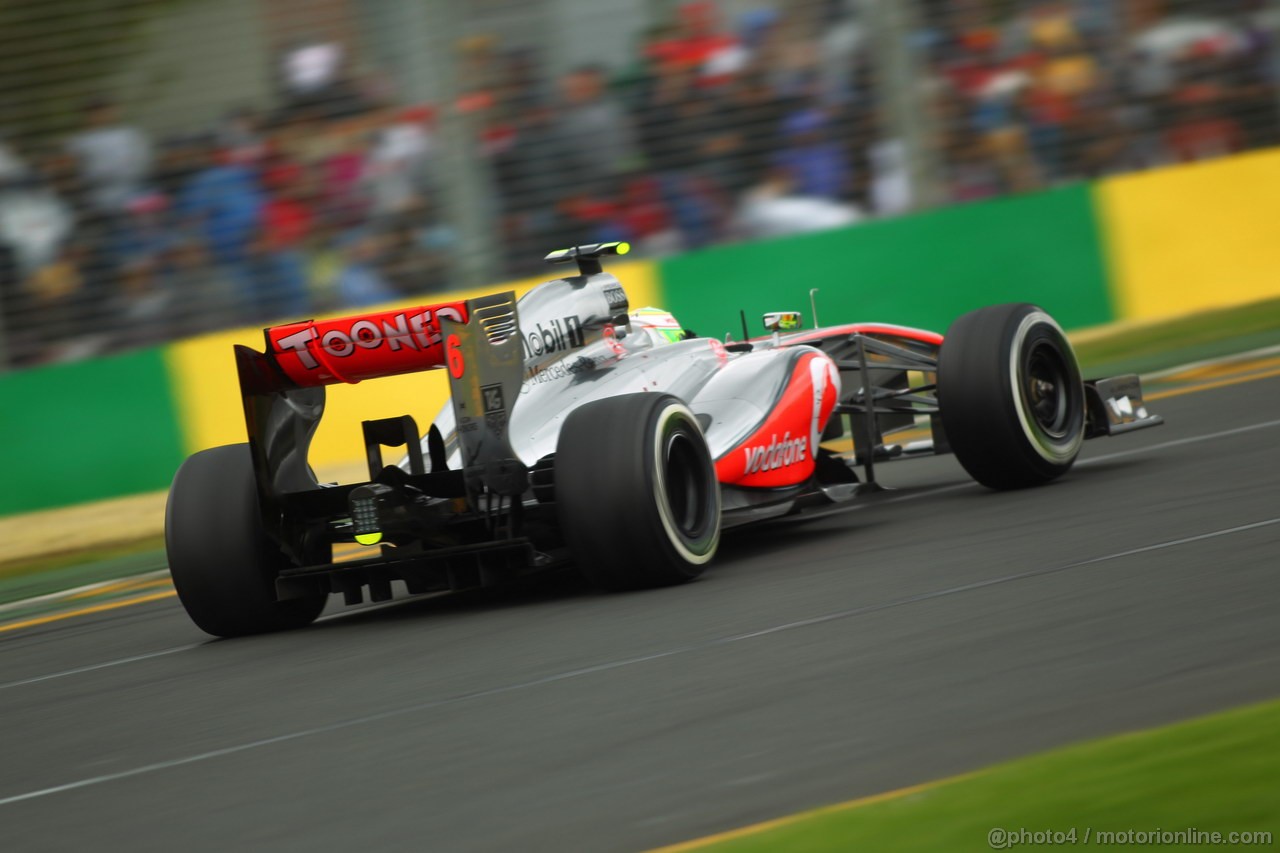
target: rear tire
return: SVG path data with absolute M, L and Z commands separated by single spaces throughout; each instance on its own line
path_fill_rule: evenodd
M 594 586 L 614 590 L 664 586 L 690 581 L 700 575 L 717 550 L 721 527 L 720 488 L 706 441 L 693 413 L 674 396 L 644 393 L 607 398 L 586 404 L 569 413 L 559 436 L 555 460 L 555 496 L 560 524 L 580 571 Z
M 1060 476 L 1072 467 L 1084 441 L 1086 405 L 1080 373 L 1073 350 L 1058 324 L 1043 310 L 1027 303 L 987 307 L 964 315 L 953 323 L 943 341 L 939 358 L 937 393 L 946 437 L 959 462 L 977 482 L 994 489 L 1016 489 L 1042 484 Z
M 276 599 L 275 580 L 279 571 L 292 565 L 266 534 L 261 518 L 255 476 L 248 444 L 217 447 L 193 454 L 176 473 L 167 502 L 165 533 L 168 562 L 178 596 L 190 617 L 201 630 L 223 638 L 298 628 L 314 622 L 323 608 L 328 595 L 321 594 L 281 601 Z

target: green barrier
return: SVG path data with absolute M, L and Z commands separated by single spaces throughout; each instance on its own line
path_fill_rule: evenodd
M 745 309 L 752 337 L 763 333 L 759 318 L 764 311 L 804 311 L 807 326 L 811 324 L 809 290 L 816 287 L 819 318 L 824 325 L 865 321 L 899 323 L 943 332 L 956 316 L 983 305 L 1010 302 L 1037 302 L 1068 328 L 1106 323 L 1114 319 L 1090 188 L 1082 185 L 1032 195 L 970 204 L 900 219 L 872 222 L 836 231 L 710 250 L 676 257 L 660 265 L 666 305 L 687 328 L 707 337 L 742 336 L 738 310 Z
M 117 356 L 14 372 L 0 376 L 0 515 L 34 510 L 165 488 L 184 456 L 161 349 L 153 348 Z

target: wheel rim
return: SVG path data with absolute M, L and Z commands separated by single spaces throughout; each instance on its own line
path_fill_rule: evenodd
M 707 529 L 710 515 L 708 495 L 709 485 L 705 480 L 696 446 L 690 436 L 678 429 L 669 435 L 665 444 L 662 461 L 668 507 L 673 525 L 682 537 L 690 541 L 700 538 Z
M 1072 422 L 1071 391 L 1069 371 L 1061 353 L 1047 341 L 1039 341 L 1028 351 L 1024 365 L 1024 374 L 1020 389 L 1028 411 L 1037 427 L 1052 439 L 1064 439 L 1070 433 Z

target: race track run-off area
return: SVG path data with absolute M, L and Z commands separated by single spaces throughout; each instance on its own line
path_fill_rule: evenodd
M 757 527 L 728 537 L 713 571 L 693 585 L 637 594 L 602 596 L 569 579 L 532 589 L 413 600 L 326 618 L 308 631 L 216 642 L 196 630 L 173 597 L 0 633 L 0 812 L 6 850 L 641 850 L 960 773 L 1039 750 L 1280 696 L 1280 571 L 1280 376 L 1153 401 L 1167 426 L 1088 444 L 1079 468 L 1046 489 L 998 494 L 973 485 L 952 458 L 905 461 L 878 469 L 891 493 L 809 520 Z

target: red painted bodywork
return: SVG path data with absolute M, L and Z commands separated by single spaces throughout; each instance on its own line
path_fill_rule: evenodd
M 814 458 L 820 439 L 838 399 L 839 393 L 838 375 L 833 362 L 823 354 L 815 353 L 802 357 L 794 367 L 786 388 L 777 404 L 754 432 L 716 461 L 717 478 L 721 483 L 747 487 L 774 488 L 795 485 L 812 477 L 815 465 Z
M 889 324 L 867 324 L 863 323 L 821 328 L 813 331 L 784 336 L 783 343 L 788 346 L 808 343 L 830 337 L 852 334 L 860 334 L 903 338 L 940 347 L 943 341 L 943 335 L 930 331 Z
M 466 302 L 458 301 L 319 321 L 308 321 L 267 328 L 268 351 L 293 383 L 304 387 L 357 382 L 366 379 L 438 368 L 446 363 L 438 317 L 445 316 L 463 323 L 467 318 Z

